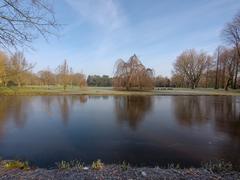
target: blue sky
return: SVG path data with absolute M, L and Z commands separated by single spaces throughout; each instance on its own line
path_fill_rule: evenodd
M 137 0 L 54 0 L 54 7 L 57 21 L 63 26 L 59 30 L 59 36 L 50 38 L 48 42 L 40 38 L 33 42 L 34 51 L 29 50 L 25 51 L 25 55 L 30 62 L 36 62 L 35 71 L 49 67 L 53 70 L 66 59 L 75 72 L 78 71 L 88 74 L 101 74 L 113 75 L 113 67 L 116 60 L 120 58 L 126 60 L 135 53 L 146 66 L 154 69 L 156 74 L 171 76 L 172 65 L 177 56 L 184 50 L 191 48 L 212 53 L 218 45 L 223 43 L 220 37 L 220 33 L 225 24 L 230 21 L 240 8 L 240 0 Z

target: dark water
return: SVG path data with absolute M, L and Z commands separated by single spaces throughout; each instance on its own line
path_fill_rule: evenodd
M 56 97 L 50 96 L 37 96 L 33 97 L 0 97 L 0 156 L 6 159 L 18 159 L 27 160 L 40 167 L 49 167 L 54 166 L 55 162 L 62 160 L 70 160 L 77 159 L 87 163 L 100 158 L 106 163 L 118 163 L 124 160 L 134 165 L 158 165 L 163 166 L 172 163 L 179 163 L 184 166 L 198 166 L 204 161 L 223 159 L 236 164 L 240 164 L 240 97 L 189 96 L 154 96 L 150 97 L 138 96 L 123 97 L 119 96 L 60 96 Z

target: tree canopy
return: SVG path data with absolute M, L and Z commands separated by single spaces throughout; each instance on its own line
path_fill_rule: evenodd
M 132 55 L 126 63 L 123 59 L 119 59 L 116 63 L 115 67 L 115 71 L 113 81 L 113 86 L 116 88 L 125 88 L 126 90 L 135 89 L 153 88 L 154 86 L 154 73 L 153 69 L 147 68 L 143 65 L 136 55 Z

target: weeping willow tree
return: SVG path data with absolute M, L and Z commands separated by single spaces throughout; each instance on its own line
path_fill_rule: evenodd
M 117 89 L 121 89 L 123 88 L 127 90 L 138 89 L 136 90 L 152 89 L 154 86 L 154 73 L 153 69 L 147 68 L 143 65 L 136 55 L 132 55 L 127 62 L 121 59 L 117 60 L 114 70 L 113 87 Z

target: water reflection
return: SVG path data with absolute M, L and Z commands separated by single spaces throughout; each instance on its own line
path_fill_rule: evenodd
M 50 118 L 53 114 L 53 111 L 58 111 L 61 117 L 62 121 L 64 125 L 67 125 L 70 120 L 70 112 L 73 107 L 77 105 L 86 103 L 88 99 L 88 96 L 56 96 L 58 97 L 52 96 L 48 96 L 36 97 L 41 99 L 41 103 L 37 102 L 33 102 L 34 97 L 28 96 L 16 96 L 11 97 L 1 96 L 0 99 L 0 138 L 4 135 L 5 127 L 4 129 L 5 125 L 9 121 L 13 121 L 17 128 L 23 128 L 25 125 L 28 119 L 28 113 L 32 111 L 34 107 L 35 108 L 40 108 L 42 107 L 44 111 Z M 32 102 L 34 106 L 32 106 Z
M 225 98 L 218 101 L 219 102 L 214 103 L 214 109 L 216 128 L 219 131 L 228 133 L 231 137 L 238 140 L 238 143 L 240 143 L 240 100 L 234 97 L 225 97 Z
M 65 124 L 63 125 L 67 125 L 70 120 L 70 117 L 69 117 L 74 106 L 78 106 L 78 105 L 86 103 L 88 99 L 88 96 L 58 96 L 57 98 L 59 109 L 61 115 L 62 121 Z
M 198 125 L 204 125 L 210 121 L 214 121 L 216 125 L 215 127 L 220 131 L 229 131 L 230 133 L 239 137 L 240 133 L 240 128 L 239 130 L 240 122 L 240 103 L 238 98 L 234 97 L 225 97 L 192 96 L 173 96 L 172 101 L 174 114 L 178 123 L 184 126 L 188 127 Z
M 1 98 L 0 96 L 0 138 L 4 135 L 5 125 L 7 122 L 7 120 L 13 121 L 16 127 L 19 128 L 23 128 L 26 122 L 27 117 L 27 113 L 31 108 L 29 101 L 31 100 L 31 97 L 24 97 L 24 99 L 21 97 L 6 97 L 2 96 Z
M 175 115 L 178 122 L 180 124 L 184 126 L 188 126 L 205 124 L 208 120 L 209 114 L 211 113 L 210 111 L 211 109 L 208 97 L 204 96 L 173 96 L 172 98 L 172 102 L 174 109 L 174 115 Z
M 117 118 L 119 121 L 121 123 L 126 121 L 132 129 L 136 129 L 138 124 L 142 121 L 147 113 L 151 110 L 152 106 L 152 97 L 148 96 L 117 96 L 113 99 L 115 99 L 115 110 Z
M 178 163 L 179 162 L 188 165 L 198 165 L 204 160 L 210 160 L 213 158 L 219 158 L 239 164 L 240 158 L 240 97 L 188 96 L 166 96 L 162 97 L 146 96 L 79 96 L 51 96 L 19 97 L 0 97 L 0 156 L 9 158 L 13 158 L 17 157 L 36 162 L 43 167 L 52 164 L 60 160 L 70 160 L 78 158 L 87 163 L 99 158 L 106 162 L 112 163 L 127 160 L 131 163 L 150 165 L 154 164 L 165 165 L 172 162 Z

